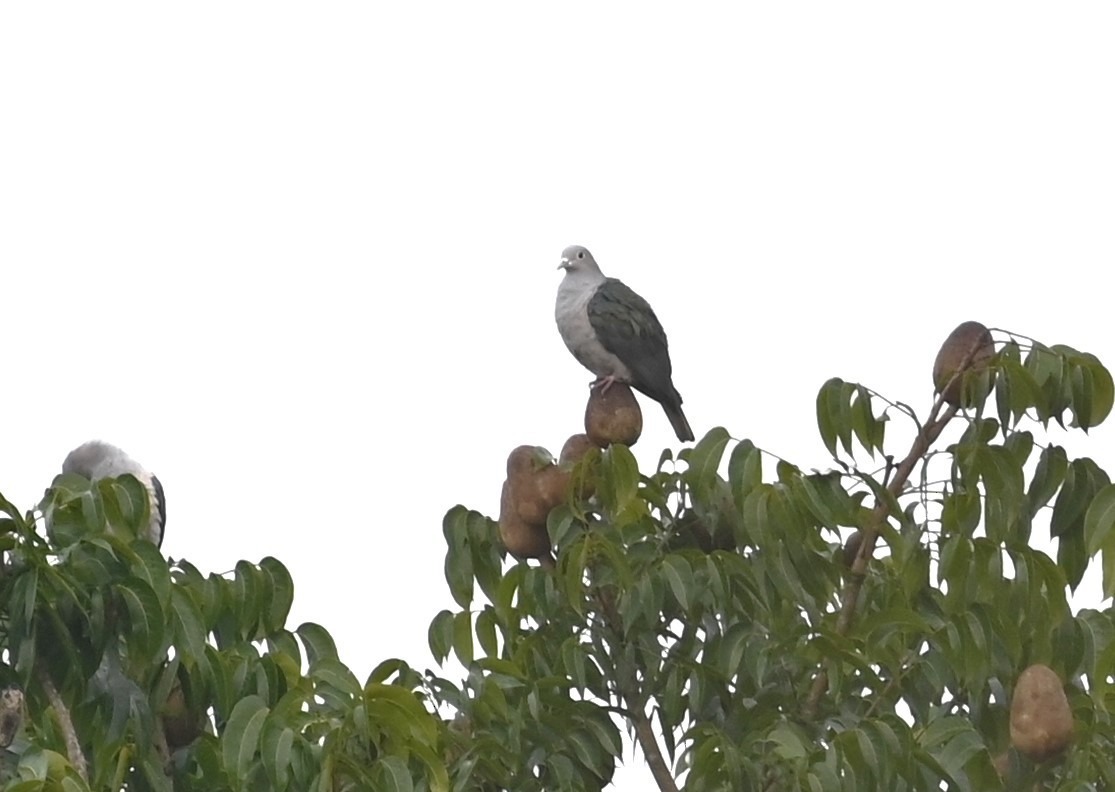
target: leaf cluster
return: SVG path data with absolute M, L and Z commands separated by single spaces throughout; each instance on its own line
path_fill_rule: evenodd
M 75 476 L 59 476 L 37 512 L 23 514 L 1 497 L 0 545 L 5 553 L 0 587 L 0 680 L 25 691 L 21 733 L 0 755 L 0 777 L 6 790 L 205 790 L 448 790 L 449 782 L 442 753 L 447 729 L 424 702 L 420 676 L 399 660 L 382 663 L 362 684 L 340 660 L 329 632 L 310 622 L 291 630 L 285 625 L 295 590 L 287 568 L 275 558 L 239 563 L 226 574 L 204 574 L 186 561 L 169 561 L 141 536 L 149 501 L 139 482 L 129 476 L 92 483 Z
M 993 360 L 995 418 L 935 403 L 925 421 L 904 404 L 888 402 L 863 385 L 830 379 L 817 396 L 818 429 L 835 465 L 829 470 L 804 470 L 718 428 L 675 457 L 666 451 L 654 472 L 642 473 L 629 449 L 615 444 L 590 462 L 595 498 L 572 501 L 550 513 L 549 532 L 559 557 L 554 574 L 520 562 L 503 570 L 496 526 L 482 515 L 457 506 L 445 517 L 446 575 L 458 609 L 440 612 L 430 626 L 430 646 L 438 660 L 453 654 L 468 670 L 460 687 L 441 682 L 434 699 L 457 710 L 468 724 L 466 759 L 472 779 L 501 788 L 591 790 L 606 786 L 619 753 L 615 733 L 626 729 L 638 741 L 662 789 L 733 789 L 997 789 L 1005 783 L 1065 788 L 1098 780 L 1115 785 L 1115 696 L 1109 671 L 1115 667 L 1115 613 L 1090 609 L 1073 613 L 1066 599 L 1094 558 L 1103 564 L 1105 596 L 1111 597 L 1115 554 L 1115 487 L 1094 459 L 1072 459 L 1048 435 L 1050 423 L 1087 430 L 1104 420 L 1112 409 L 1112 378 L 1096 358 L 1064 346 L 1031 345 L 1024 360 L 1013 336 Z M 1009 710 L 1014 681 L 1026 665 L 1048 663 L 1066 682 L 1078 729 L 1069 754 L 1039 765 L 1021 756 L 1009 745 Z M 909 453 L 888 448 L 886 427 L 897 418 L 910 420 L 915 438 Z M 1031 544 L 1036 528 L 1048 529 L 1057 546 L 1056 559 Z M 952 419 L 964 428 L 944 449 L 932 445 Z M 863 544 L 847 561 L 842 544 L 855 532 Z

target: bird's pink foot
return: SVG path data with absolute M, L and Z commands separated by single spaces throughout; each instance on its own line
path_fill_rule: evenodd
M 594 389 L 599 388 L 601 389 L 601 394 L 605 394 L 611 386 L 617 382 L 622 382 L 621 379 L 613 375 L 599 378 L 592 383 L 589 387 Z

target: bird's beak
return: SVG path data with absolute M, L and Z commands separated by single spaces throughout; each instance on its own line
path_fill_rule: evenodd
M 568 259 L 563 258 L 559 264 L 557 269 L 568 269 L 570 262 Z

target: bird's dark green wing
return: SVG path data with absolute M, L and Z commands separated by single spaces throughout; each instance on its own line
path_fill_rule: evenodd
M 681 400 L 672 384 L 672 370 L 665 333 L 653 310 L 645 300 L 617 279 L 607 278 L 586 304 L 589 321 L 600 343 L 626 365 L 632 374 L 632 385 L 657 401 L 669 404 L 680 404 Z

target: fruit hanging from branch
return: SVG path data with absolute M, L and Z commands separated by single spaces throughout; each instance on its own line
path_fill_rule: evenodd
M 936 357 L 933 368 L 933 379 L 936 392 L 942 393 L 945 402 L 955 407 L 976 407 L 986 399 L 994 382 L 994 374 L 989 365 L 995 353 L 993 337 L 987 327 L 977 321 L 966 321 L 957 326 L 944 341 Z

